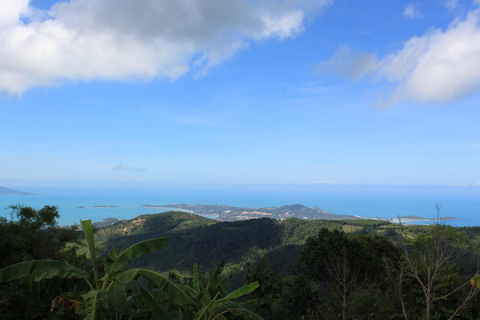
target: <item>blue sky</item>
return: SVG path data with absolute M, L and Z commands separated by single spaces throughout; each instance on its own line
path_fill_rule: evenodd
M 177 183 L 214 184 L 264 184 L 305 183 L 474 185 L 480 183 L 480 3 L 473 1 L 418 1 L 290 0 L 286 1 L 206 0 L 151 1 L 147 0 L 73 0 L 66 2 L 39 0 L 4 0 L 0 21 L 0 161 L 0 184 L 8 186 L 36 185 L 143 186 Z

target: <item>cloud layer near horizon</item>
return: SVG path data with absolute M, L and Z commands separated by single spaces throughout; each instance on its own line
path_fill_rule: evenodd
M 124 164 L 118 164 L 114 166 L 113 165 L 112 170 L 117 171 L 138 171 L 136 172 L 143 171 L 148 171 L 144 168 L 138 167 L 134 167 Z
M 386 107 L 408 101 L 419 103 L 448 103 L 465 97 L 480 92 L 480 8 L 469 13 L 465 19 L 457 19 L 444 31 L 437 29 L 419 37 L 414 37 L 405 42 L 403 46 L 399 51 L 391 53 L 380 59 L 373 54 L 354 50 L 347 48 L 341 48 L 334 54 L 330 60 L 321 62 L 316 70 L 321 74 L 336 73 L 348 79 L 355 80 L 367 75 L 371 75 L 373 80 L 385 79 L 395 85 L 395 90 L 385 98 L 379 101 L 379 106 Z
M 303 30 L 303 21 L 307 12 L 316 12 L 331 1 L 291 0 L 280 1 L 258 0 L 254 1 L 240 0 L 136 0 L 74 0 L 57 3 L 48 11 L 39 10 L 29 5 L 29 0 L 3 0 L 0 15 L 0 91 L 6 91 L 11 94 L 21 94 L 30 87 L 58 85 L 65 81 L 86 80 L 98 78 L 111 80 L 165 78 L 174 80 L 192 70 L 200 75 L 231 56 L 250 42 L 272 38 L 283 39 L 293 37 Z

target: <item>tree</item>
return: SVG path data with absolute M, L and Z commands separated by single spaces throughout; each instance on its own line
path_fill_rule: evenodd
M 81 222 L 88 248 L 90 261 L 80 266 L 75 265 L 75 256 L 70 261 L 48 260 L 36 260 L 32 259 L 9 266 L 0 270 L 0 284 L 21 280 L 22 291 L 29 293 L 24 305 L 24 317 L 28 319 L 43 318 L 44 314 L 37 311 L 46 309 L 50 311 L 49 318 L 53 317 L 58 310 L 61 318 L 66 318 L 64 309 L 73 309 L 85 319 L 118 319 L 126 316 L 132 319 L 139 317 L 162 319 L 225 319 L 224 314 L 231 314 L 245 319 L 262 320 L 262 318 L 250 310 L 249 304 L 256 305 L 255 301 L 240 303 L 235 299 L 250 293 L 259 286 L 257 282 L 245 286 L 229 293 L 221 276 L 224 265 L 224 261 L 214 274 L 208 273 L 208 281 L 205 285 L 199 274 L 198 266 L 194 265 L 193 287 L 175 284 L 164 275 L 145 269 L 126 269 L 134 259 L 163 248 L 168 245 L 168 238 L 149 239 L 139 242 L 118 253 L 113 248 L 105 259 L 97 258 L 91 220 Z M 67 282 L 66 286 L 57 285 L 48 301 L 43 301 L 43 305 L 33 305 L 29 302 L 32 297 L 41 302 L 40 292 L 44 291 L 45 280 L 61 283 Z M 19 318 L 19 312 L 12 312 L 8 307 L 1 309 L 3 314 Z M 138 287 L 134 281 L 140 279 L 147 280 Z M 57 290 L 64 286 L 66 290 Z M 0 293 L 0 300 L 4 300 Z
M 371 297 L 375 296 L 376 300 L 383 301 L 388 287 L 389 274 L 395 267 L 395 262 L 399 260 L 400 250 L 384 237 L 364 235 L 356 236 L 350 236 L 339 230 L 322 229 L 317 237 L 307 239 L 306 245 L 300 257 L 297 268 L 297 274 L 302 275 L 313 281 L 318 282 L 324 302 L 320 306 L 323 313 L 340 314 L 342 319 L 347 319 L 375 314 L 379 315 L 386 304 L 373 306 Z
M 258 312 L 265 318 L 277 319 L 279 318 L 273 316 L 274 312 L 280 308 L 276 303 L 280 297 L 282 292 L 282 288 L 290 283 L 282 283 L 282 280 L 277 273 L 274 268 L 268 266 L 266 256 L 264 255 L 254 264 L 247 263 L 247 267 L 245 271 L 244 279 L 246 283 L 258 282 L 260 287 L 250 294 L 250 297 L 254 299 L 259 299 L 263 301 L 261 308 Z
M 0 217 L 0 255 L 2 258 L 0 262 L 0 268 L 15 263 L 21 262 L 25 253 L 35 259 L 57 259 L 64 258 L 63 251 L 67 242 L 78 239 L 78 233 L 74 227 L 68 228 L 58 228 L 57 220 L 60 216 L 58 210 L 55 206 L 46 206 L 39 210 L 21 205 L 14 205 L 9 207 L 11 210 L 11 218 Z
M 465 234 L 452 227 L 441 223 L 440 214 L 440 206 L 436 205 L 437 218 L 434 224 L 429 227 L 425 233 L 417 235 L 410 243 L 403 242 L 402 249 L 405 260 L 400 277 L 399 295 L 405 320 L 409 320 L 408 304 L 411 300 L 402 289 L 408 281 L 404 276 L 413 279 L 413 283 L 420 287 L 423 297 L 424 312 L 422 318 L 428 320 L 432 319 L 436 308 L 448 301 L 450 306 L 443 308 L 442 316 L 452 319 L 460 315 L 470 301 L 477 293 L 476 287 L 468 288 L 468 281 L 459 276 L 459 271 L 455 263 L 461 252 L 469 243 L 468 239 Z M 411 286 L 409 290 L 415 290 Z M 454 296 L 459 293 L 459 297 Z
M 81 221 L 87 243 L 90 257 L 90 264 L 85 264 L 80 267 L 72 264 L 73 258 L 70 262 L 55 260 L 29 260 L 15 264 L 0 270 L 0 284 L 22 279 L 24 289 L 29 295 L 38 297 L 41 287 L 45 280 L 71 281 L 67 291 L 61 290 L 56 290 L 54 299 L 47 302 L 51 311 L 62 305 L 73 308 L 86 319 L 117 319 L 123 315 L 133 316 L 150 312 L 143 307 L 146 302 L 141 297 L 146 297 L 152 294 L 140 287 L 140 301 L 138 297 L 138 292 L 127 287 L 126 283 L 142 278 L 146 280 L 162 293 L 158 298 L 163 308 L 154 310 L 156 317 L 168 318 L 171 312 L 176 312 L 180 307 L 193 306 L 195 302 L 178 286 L 159 273 L 144 269 L 126 269 L 132 260 L 141 256 L 162 248 L 168 245 L 168 238 L 162 238 L 146 240 L 135 244 L 117 254 L 114 248 L 104 260 L 97 258 L 93 236 L 93 230 L 91 220 Z M 33 312 L 28 312 L 30 316 L 25 318 L 33 318 Z

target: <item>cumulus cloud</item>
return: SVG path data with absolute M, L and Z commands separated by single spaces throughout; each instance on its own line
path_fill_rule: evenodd
M 279 1 L 259 0 L 255 1 L 241 0 L 89 0 L 74 0 L 59 2 L 47 11 L 35 9 L 27 0 L 2 0 L 2 9 L 0 13 L 0 89 L 12 94 L 21 94 L 30 87 L 58 85 L 65 81 L 100 79 L 116 80 L 131 79 L 150 79 L 156 77 L 163 77 L 174 80 L 190 71 L 201 74 L 230 57 L 250 42 L 272 38 L 281 39 L 294 37 L 303 30 L 303 22 L 308 10 L 317 10 L 330 3 L 330 0 L 289 0 Z
M 144 168 L 138 167 L 134 167 L 124 164 L 118 164 L 114 166 L 113 165 L 112 170 L 119 171 L 138 171 L 136 172 L 142 171 L 146 171 L 146 169 Z
M 444 31 L 437 29 L 419 37 L 414 37 L 405 42 L 401 50 L 389 54 L 377 61 L 374 67 L 369 64 L 366 70 L 371 69 L 371 73 L 380 79 L 384 79 L 395 84 L 395 90 L 385 99 L 378 102 L 383 106 L 389 106 L 406 101 L 411 101 L 419 103 L 448 103 L 476 93 L 480 93 L 480 27 L 479 23 L 480 13 L 478 9 L 470 12 L 465 19 L 457 19 Z M 356 52 L 344 65 L 355 64 L 355 57 L 369 54 Z M 337 53 L 327 62 L 322 63 L 333 64 L 337 59 Z
M 421 18 L 421 14 L 419 10 L 414 4 L 410 3 L 406 6 L 406 7 L 403 13 L 404 16 L 411 19 L 420 18 Z

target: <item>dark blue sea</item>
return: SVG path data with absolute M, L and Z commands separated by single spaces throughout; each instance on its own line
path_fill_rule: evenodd
M 447 222 L 454 226 L 480 226 L 480 186 L 413 186 L 397 185 L 393 186 L 377 185 L 284 185 L 176 185 L 151 188 L 52 188 L 4 186 L 8 188 L 39 194 L 34 196 L 24 196 L 4 195 L 0 196 L 0 215 L 10 217 L 10 211 L 7 207 L 14 204 L 19 204 L 41 208 L 45 205 L 56 205 L 60 213 L 59 225 L 79 224 L 80 219 L 90 219 L 97 221 L 110 217 L 130 219 L 142 214 L 157 213 L 160 209 L 150 208 L 142 208 L 143 204 L 160 205 L 175 203 L 198 204 L 220 204 L 243 207 L 263 207 L 296 204 L 319 207 L 331 213 L 355 215 L 373 218 L 395 218 L 399 216 L 414 215 L 432 219 L 436 213 L 436 204 L 441 205 L 441 217 L 454 216 L 459 220 Z M 95 206 L 117 206 L 113 208 L 92 208 Z

